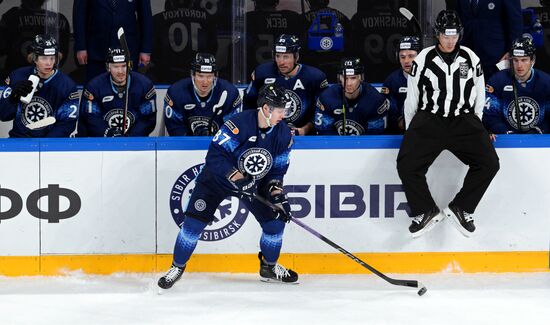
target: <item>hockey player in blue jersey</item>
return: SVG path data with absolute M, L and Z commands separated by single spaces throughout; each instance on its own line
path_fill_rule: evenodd
M 315 104 L 318 97 L 323 90 L 328 86 L 328 82 L 324 73 L 318 69 L 307 65 L 298 63 L 300 46 L 299 40 L 297 36 L 283 34 L 275 41 L 273 52 L 274 62 L 270 62 L 259 65 L 252 74 L 252 80 L 244 96 L 244 109 L 256 109 L 256 101 L 258 94 L 258 89 L 265 84 L 276 84 L 286 88 L 293 104 L 284 119 L 297 135 L 305 135 L 313 132 L 314 127 L 312 123 L 315 111 Z
M 147 136 L 154 130 L 156 122 L 156 93 L 153 83 L 142 74 L 128 70 L 128 64 L 129 57 L 123 49 L 109 49 L 106 59 L 106 65 L 107 71 L 91 80 L 84 89 L 81 105 L 78 133 L 80 137 Z M 126 98 L 128 99 L 126 118 L 126 123 L 123 123 Z M 128 97 L 125 93 L 129 88 Z M 123 132 L 123 125 L 126 129 Z
M 368 83 L 364 81 L 364 67 L 359 58 L 342 59 L 339 76 L 340 84 L 336 84 L 332 85 L 322 93 L 317 102 L 315 117 L 315 128 L 318 135 L 355 135 L 378 134 L 383 133 L 386 127 L 387 116 L 389 108 L 389 100 L 387 99 Z
M 396 56 L 401 68 L 396 70 L 389 75 L 384 82 L 381 92 L 389 99 L 391 104 L 388 116 L 388 124 L 387 133 L 394 134 L 403 134 L 405 130 L 404 115 L 404 104 L 407 94 L 407 76 L 412 67 L 413 61 L 421 50 L 420 38 L 414 36 L 403 36 L 399 41 Z
M 218 72 L 215 58 L 212 54 L 204 53 L 197 53 L 191 65 L 191 76 L 175 83 L 169 88 L 165 97 L 164 109 L 166 128 L 170 136 L 189 136 L 196 135 L 201 136 L 214 135 L 225 121 L 242 110 L 242 101 L 238 89 L 228 81 L 218 78 Z
M 0 120 L 5 121 L 14 120 L 12 129 L 9 133 L 9 137 L 68 137 L 75 131 L 79 113 L 78 109 L 79 95 L 75 83 L 67 76 L 58 70 L 59 55 L 57 43 L 54 38 L 43 35 L 36 35 L 31 46 L 33 66 L 24 67 L 14 70 L 6 80 L 6 87 L 0 98 Z M 24 98 L 33 91 L 33 83 L 28 79 L 32 74 L 39 78 L 37 89 L 33 94 L 31 100 L 26 105 Z
M 489 80 L 486 87 L 487 100 L 483 116 L 483 122 L 486 128 L 493 134 L 518 133 L 532 133 L 536 134 L 549 133 L 550 129 L 550 76 L 543 71 L 533 68 L 535 61 L 535 49 L 531 36 L 527 34 L 515 41 L 512 46 L 510 54 L 513 72 L 509 69 L 498 72 Z M 519 105 L 519 110 L 515 109 Z
M 195 187 L 189 199 L 180 230 L 175 244 L 173 262 L 170 269 L 158 282 L 159 288 L 168 289 L 180 278 L 203 230 L 215 218 L 214 214 L 220 203 L 228 196 L 235 196 L 245 199 L 243 192 L 257 193 L 283 209 L 276 212 L 255 200 L 244 200 L 245 204 L 260 224 L 262 231 L 260 242 L 260 276 L 263 281 L 269 282 L 296 283 L 298 279 L 297 273 L 276 263 L 280 253 L 285 225 L 291 218 L 290 206 L 287 198 L 283 191 L 283 180 L 289 165 L 289 156 L 293 142 L 291 129 L 283 121 L 286 111 L 290 106 L 290 99 L 284 88 L 274 85 L 265 85 L 260 90 L 256 110 L 248 110 L 236 115 L 223 124 L 212 140 L 205 160 L 205 164 L 196 179 Z

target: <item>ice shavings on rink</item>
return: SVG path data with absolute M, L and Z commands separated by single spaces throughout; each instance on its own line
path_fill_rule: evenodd
M 60 277 L 0 277 L 0 324 L 7 324 L 272 324 L 519 324 L 550 324 L 550 273 L 508 274 L 477 274 L 391 275 L 397 278 L 419 280 L 429 289 L 424 297 L 417 296 L 415 289 L 393 286 L 372 275 L 302 275 L 299 286 L 261 283 L 255 274 L 239 274 L 185 273 L 180 281 L 171 289 L 159 296 L 156 282 L 160 274 L 118 274 L 110 276 L 90 276 L 78 273 Z

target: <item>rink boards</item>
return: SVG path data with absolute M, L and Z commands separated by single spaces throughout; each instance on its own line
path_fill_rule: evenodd
M 171 261 L 171 254 L 178 229 L 172 218 L 182 213 L 209 144 L 209 138 L 132 138 L 128 139 L 0 139 L 0 275 L 60 274 L 72 270 L 101 274 L 117 272 L 155 272 L 165 270 Z M 285 183 L 296 216 L 319 232 L 384 272 L 401 273 L 447 272 L 509 272 L 548 271 L 550 235 L 550 175 L 550 136 L 510 136 L 499 136 L 496 144 L 502 168 L 475 213 L 477 230 L 472 238 L 464 238 L 447 219 L 426 236 L 412 240 L 407 229 L 410 223 L 405 197 L 395 167 L 401 136 L 341 137 L 298 137 Z M 260 226 L 237 198 L 222 202 L 216 214 L 217 220 L 206 228 L 187 270 L 203 272 L 257 272 Z M 286 228 L 281 262 L 301 273 L 363 273 L 367 271 L 291 222 Z M 453 156 L 444 151 L 427 174 L 430 187 L 439 206 L 444 207 L 459 189 L 467 169 Z

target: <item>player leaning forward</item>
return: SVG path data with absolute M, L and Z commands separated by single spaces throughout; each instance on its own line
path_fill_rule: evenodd
M 479 58 L 469 49 L 458 44 L 462 31 L 462 25 L 455 11 L 444 11 L 438 14 L 435 25 L 435 33 L 439 44 L 422 50 L 416 58 L 408 78 L 407 95 L 404 106 L 406 130 L 397 159 L 397 170 L 404 186 L 406 196 L 414 217 L 409 229 L 414 238 L 421 235 L 447 216 L 452 219 L 460 232 L 469 237 L 475 230 L 473 214 L 483 195 L 499 169 L 499 160 L 488 133 L 482 124 L 481 119 L 485 101 L 485 85 Z M 430 194 L 425 175 L 429 167 L 445 148 L 470 167 L 462 187 L 442 214 Z
M 282 244 L 282 240 L 285 223 L 290 220 L 290 206 L 286 196 L 283 192 L 283 179 L 289 165 L 289 156 L 293 142 L 291 131 L 283 119 L 292 102 L 284 88 L 274 85 L 265 85 L 260 90 L 257 103 L 259 110 L 248 110 L 238 114 L 226 121 L 213 138 L 208 150 L 204 165 L 196 180 L 196 185 L 189 199 L 183 222 L 175 244 L 172 268 L 157 282 L 161 288 L 168 289 L 180 278 L 203 230 L 214 218 L 214 213 L 222 201 L 229 196 L 235 196 L 241 198 L 260 224 L 262 231 L 260 242 L 260 276 L 263 281 L 273 281 L 289 283 L 296 283 L 299 277 L 295 272 L 277 264 Z M 255 200 L 250 201 L 242 192 L 251 193 L 257 192 L 283 210 L 276 212 Z

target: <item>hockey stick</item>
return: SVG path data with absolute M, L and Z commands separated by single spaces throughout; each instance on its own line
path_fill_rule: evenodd
M 121 48 L 125 51 L 127 56 L 128 56 L 126 73 L 126 77 L 125 104 L 123 114 L 123 123 L 122 134 L 125 135 L 127 131 L 127 119 L 128 105 L 129 87 L 129 83 L 128 83 L 130 71 L 132 65 L 131 58 L 123 27 L 120 27 L 117 34 Z
M 427 292 L 427 288 L 419 282 L 415 280 L 404 280 L 391 278 L 379 271 L 329 239 L 307 225 L 298 219 L 291 217 L 291 221 L 298 225 L 316 237 L 320 239 L 346 256 L 367 269 L 376 275 L 393 285 L 404 286 L 416 288 L 421 288 L 417 293 L 420 297 Z M 238 192 L 250 198 L 254 199 L 276 211 L 280 211 L 284 212 L 282 209 L 259 195 L 245 192 Z
M 208 135 L 212 135 L 214 134 L 214 130 L 212 128 L 213 120 L 216 116 L 221 114 L 223 105 L 224 105 L 227 98 L 227 90 L 224 90 L 221 95 L 218 103 L 213 106 L 213 114 L 210 118 L 208 124 Z
M 416 32 L 421 40 L 422 40 L 423 37 L 422 30 L 420 23 L 412 13 L 411 11 L 404 7 L 400 7 L 399 10 L 400 14 L 404 16 L 408 21 L 413 23 L 413 25 L 416 30 Z
M 342 133 L 341 135 L 345 136 L 346 134 L 346 105 L 345 107 L 346 99 L 345 95 L 346 91 L 346 82 L 347 80 L 346 69 L 344 66 L 343 76 L 343 80 L 342 101 L 343 125 L 342 123 Z
M 46 127 L 55 123 L 56 121 L 55 117 L 51 116 L 49 116 L 45 118 L 32 123 L 27 124 L 26 127 L 31 130 L 34 130 Z

